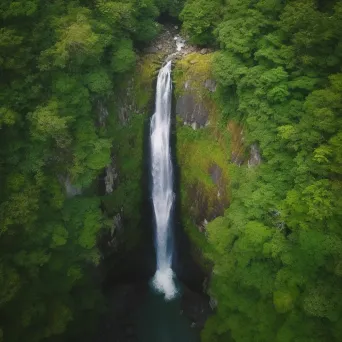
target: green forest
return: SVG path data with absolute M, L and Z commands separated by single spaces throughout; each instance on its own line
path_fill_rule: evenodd
M 155 76 L 156 60 L 145 60 L 144 72 L 137 72 L 137 65 L 142 65 L 141 52 L 159 33 L 162 27 L 159 19 L 163 15 L 179 23 L 183 35 L 195 46 L 213 49 L 212 72 L 218 88 L 212 98 L 218 109 L 217 130 L 226 134 L 226 127 L 232 120 L 243 127 L 245 155 L 251 145 L 258 146 L 262 164 L 252 168 L 246 163 L 237 165 L 219 155 L 220 165 L 226 162 L 224 174 L 229 178 L 229 203 L 223 215 L 210 222 L 206 227 L 205 242 L 198 242 L 203 255 L 212 268 L 208 293 L 218 305 L 201 334 L 202 342 L 342 342 L 342 32 L 342 2 L 338 0 L 78 0 L 17 0 L 1 0 L 0 7 L 0 274 L 0 342 L 76 341 L 83 334 L 94 332 L 99 314 L 104 311 L 105 299 L 96 280 L 96 267 L 101 261 L 100 237 L 111 229 L 110 212 L 116 213 L 124 208 L 129 226 L 138 226 L 141 195 L 139 168 L 142 161 L 144 115 L 136 116 L 123 128 L 113 114 L 103 119 L 100 108 L 105 103 L 111 113 L 117 114 L 123 84 L 137 73 L 132 96 L 137 97 L 137 111 L 147 114 L 152 84 L 145 80 Z M 111 197 L 99 194 L 98 181 L 114 154 L 125 176 Z M 127 243 L 132 249 L 138 233 L 131 229 Z M 201 144 L 211 147 L 207 135 Z M 226 149 L 233 148 L 228 136 Z

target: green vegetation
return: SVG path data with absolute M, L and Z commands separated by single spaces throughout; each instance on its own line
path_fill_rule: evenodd
M 192 53 L 177 61 L 173 74 L 173 78 L 175 85 L 174 91 L 177 98 L 190 93 L 198 103 L 202 102 L 209 114 L 208 120 L 210 124 L 205 128 L 198 130 L 186 125 L 178 117 L 177 126 L 177 158 L 180 166 L 181 184 L 182 223 L 186 232 L 192 241 L 192 256 L 201 263 L 205 269 L 209 267 L 208 262 L 203 257 L 203 252 L 208 246 L 203 231 L 204 220 L 209 220 L 217 215 L 218 205 L 222 208 L 221 201 L 227 205 L 229 189 L 228 185 L 229 175 L 226 167 L 228 155 L 227 135 L 217 130 L 217 110 L 215 100 L 209 90 L 204 87 L 205 81 L 212 78 L 212 64 L 213 54 L 206 54 Z M 223 172 L 217 182 L 213 181 L 212 172 L 216 168 Z M 222 198 L 217 198 L 219 193 Z
M 209 319 L 201 339 L 210 342 L 295 342 L 329 342 L 342 340 L 342 203 L 342 119 L 342 2 L 337 0 L 115 0 L 55 0 L 2 0 L 0 4 L 0 314 L 0 342 L 67 341 L 90 332 L 103 305 L 101 295 L 94 283 L 94 266 L 99 263 L 100 253 L 97 244 L 101 232 L 111 227 L 113 216 L 122 212 L 126 229 L 125 246 L 130 249 L 139 238 L 137 230 L 141 197 L 140 169 L 142 161 L 143 131 L 153 94 L 153 80 L 162 55 L 139 56 L 136 51 L 156 36 L 160 26 L 155 19 L 162 13 L 183 20 L 183 29 L 192 43 L 218 49 L 214 54 L 190 54 L 176 64 L 174 76 L 177 97 L 190 92 L 196 100 L 202 101 L 209 113 L 209 126 L 195 131 L 179 121 L 177 125 L 177 152 L 181 170 L 181 194 L 184 210 L 183 223 L 194 244 L 195 256 L 200 249 L 213 267 L 210 294 L 218 303 L 216 313 Z M 98 196 L 98 179 L 111 161 L 113 156 L 119 174 L 113 194 Z M 248 147 L 253 144 L 259 147 L 262 157 L 262 165 L 247 167 Z M 214 95 L 203 84 L 214 77 L 218 84 Z M 242 161 L 240 167 L 229 161 L 233 159 Z M 204 228 L 205 218 L 212 221 Z
M 108 129 L 113 140 L 113 153 L 115 162 L 119 176 L 116 185 L 115 191 L 102 197 L 102 203 L 104 204 L 106 213 L 111 217 L 118 213 L 124 213 L 124 230 L 121 235 L 115 237 L 120 240 L 121 249 L 133 248 L 139 240 L 141 232 L 139 228 L 140 220 L 140 212 L 142 196 L 141 172 L 143 165 L 143 159 L 144 129 L 147 122 L 152 107 L 154 90 L 153 83 L 162 58 L 157 54 L 148 55 L 141 56 L 137 64 L 133 73 L 127 75 L 122 82 L 122 90 L 116 94 L 117 99 L 113 98 L 110 110 L 113 114 L 109 123 Z M 120 117 L 120 110 L 127 111 L 128 117 Z
M 161 13 L 170 15 L 172 17 L 177 18 L 184 5 L 185 0 L 155 0 L 156 5 L 157 5 L 161 12 Z
M 341 180 L 342 120 L 342 76 L 341 72 L 342 52 L 342 4 L 338 1 L 293 0 L 284 2 L 280 0 L 234 0 L 227 2 L 210 1 L 188 0 L 181 15 L 184 30 L 199 44 L 213 44 L 221 48 L 214 58 L 213 69 L 218 86 L 222 128 L 234 120 L 244 126 L 245 146 L 257 142 L 262 154 L 262 165 L 255 167 L 227 165 L 231 186 L 231 204 L 225 215 L 209 223 L 207 227 L 208 241 L 207 256 L 214 264 L 210 293 L 218 302 L 217 312 L 208 322 L 202 336 L 203 341 L 230 341 L 245 342 L 256 341 L 301 342 L 342 341 L 342 294 L 341 290 L 342 234 L 340 225 L 342 221 Z M 203 20 L 201 16 L 208 8 L 211 14 L 220 13 L 220 18 Z
M 206 54 L 202 55 L 197 53 L 192 53 L 185 56 L 181 59 L 176 62 L 175 70 L 173 75 L 174 83 L 176 84 L 175 95 L 178 96 L 182 95 L 185 91 L 185 85 L 187 80 L 191 89 L 191 93 L 196 95 L 196 97 L 200 100 L 204 97 L 206 101 L 208 106 L 209 106 L 210 97 L 207 90 L 203 86 L 204 82 L 212 77 L 212 66 L 213 54 Z
M 69 338 L 62 334 L 69 328 L 71 334 L 86 333 L 96 322 L 95 318 L 102 306 L 101 296 L 93 284 L 93 268 L 101 258 L 96 243 L 101 229 L 107 229 L 111 224 L 100 208 L 101 199 L 97 195 L 97 179 L 109 163 L 112 154 L 119 160 L 122 175 L 118 188 L 112 196 L 113 206 L 106 212 L 110 216 L 123 209 L 132 222 L 137 222 L 140 179 L 139 168 L 142 156 L 143 116 L 134 117 L 123 129 L 116 118 L 118 105 L 117 99 L 121 89 L 121 83 L 135 71 L 137 57 L 133 46 L 141 45 L 155 37 L 159 28 L 155 20 L 160 11 L 152 0 L 104 1 L 58 1 L 24 0 L 18 1 L 2 0 L 0 6 L 0 128 L 1 132 L 0 173 L 0 341 L 11 342 L 21 341 L 36 342 L 43 340 L 65 341 Z M 101 117 L 100 105 L 111 107 L 109 117 Z M 148 99 L 145 95 L 139 110 L 145 110 Z M 133 115 L 136 109 L 129 108 Z

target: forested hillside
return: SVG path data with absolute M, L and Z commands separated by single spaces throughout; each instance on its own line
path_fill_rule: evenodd
M 338 0 L 64 0 L 0 0 L 0 342 L 78 341 L 90 336 L 105 305 L 96 270 L 101 258 L 100 241 L 102 233 L 112 231 L 113 217 L 124 210 L 130 229 L 139 222 L 141 194 L 140 171 L 143 155 L 143 134 L 156 70 L 162 62 L 157 54 L 153 58 L 141 56 L 147 44 L 157 36 L 161 28 L 160 18 L 179 19 L 182 32 L 196 52 L 176 62 L 174 75 L 175 90 L 185 89 L 189 77 L 195 101 L 203 101 L 214 113 L 210 125 L 193 128 L 178 122 L 177 149 L 181 178 L 182 220 L 195 248 L 204 256 L 202 262 L 211 274 L 208 291 L 216 309 L 202 333 L 203 342 L 342 342 L 342 2 Z M 119 183 L 109 196 L 101 194 L 99 182 L 114 158 L 121 173 Z M 134 99 L 136 115 L 119 122 L 119 108 L 127 97 Z M 260 152 L 261 163 L 253 166 L 248 164 L 251 148 Z M 208 168 L 221 177 L 217 185 L 208 174 Z M 239 159 L 230 157 L 235 154 L 236 136 L 240 142 Z M 196 224 L 217 217 L 198 231 Z M 139 238 L 136 232 L 128 237 L 131 246 Z M 202 221 L 196 222 L 191 215 L 198 215 Z
M 38 341 L 62 334 L 72 321 L 84 331 L 93 324 L 101 306 L 101 297 L 99 289 L 95 288 L 91 279 L 93 266 L 99 262 L 100 256 L 96 244 L 100 229 L 108 229 L 111 224 L 100 209 L 100 199 L 97 195 L 97 179 L 110 162 L 115 124 L 102 113 L 101 106 L 107 103 L 112 103 L 123 76 L 134 69 L 136 61 L 136 48 L 156 37 L 159 27 L 155 20 L 160 10 L 152 0 L 110 1 L 63 1 L 24 0 L 18 1 L 3 0 L 0 4 L 0 135 L 1 142 L 0 166 L 0 341 Z M 163 2 L 159 2 L 160 7 L 168 5 Z M 60 339 L 65 342 L 68 337 L 64 336 Z
M 183 21 L 183 27 L 194 43 L 206 46 L 211 45 L 218 49 L 213 62 L 214 73 L 219 85 L 218 101 L 221 107 L 221 126 L 224 131 L 231 119 L 243 126 L 246 147 L 256 144 L 261 152 L 262 164 L 256 167 L 229 165 L 229 173 L 231 184 L 231 204 L 224 216 L 216 219 L 207 226 L 209 244 L 207 256 L 214 264 L 210 293 L 218 301 L 217 313 L 210 319 L 202 336 L 204 341 L 241 341 L 317 342 L 342 340 L 342 229 L 342 182 L 342 72 L 342 5 L 340 1 L 222 0 L 188 0 L 180 16 Z

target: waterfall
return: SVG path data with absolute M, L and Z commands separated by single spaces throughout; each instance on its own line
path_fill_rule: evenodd
M 177 291 L 173 279 L 174 276 L 171 268 L 173 247 L 172 240 L 172 228 L 170 224 L 170 217 L 174 199 L 173 186 L 173 174 L 170 150 L 171 99 L 172 95 L 171 64 L 170 60 L 166 65 L 161 68 L 158 76 L 156 94 L 156 109 L 151 121 L 151 150 L 152 172 L 152 196 L 155 219 L 155 242 L 157 265 L 157 269 L 153 280 L 153 284 L 156 290 L 165 294 L 165 299 L 170 299 L 174 297 Z

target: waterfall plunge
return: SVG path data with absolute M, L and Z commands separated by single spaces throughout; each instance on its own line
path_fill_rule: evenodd
M 170 216 L 174 200 L 173 185 L 173 177 L 172 164 L 170 152 L 170 135 L 171 113 L 172 84 L 171 75 L 171 60 L 160 70 L 158 77 L 156 93 L 156 110 L 151 121 L 151 149 L 152 171 L 152 182 L 153 184 L 152 195 L 156 226 L 155 229 L 155 243 L 157 263 L 157 269 L 153 280 L 153 284 L 156 290 L 165 294 L 165 299 L 171 299 L 176 295 L 177 290 L 173 280 L 174 275 L 171 268 L 173 247 L 172 240 L 172 235 L 170 223 Z

